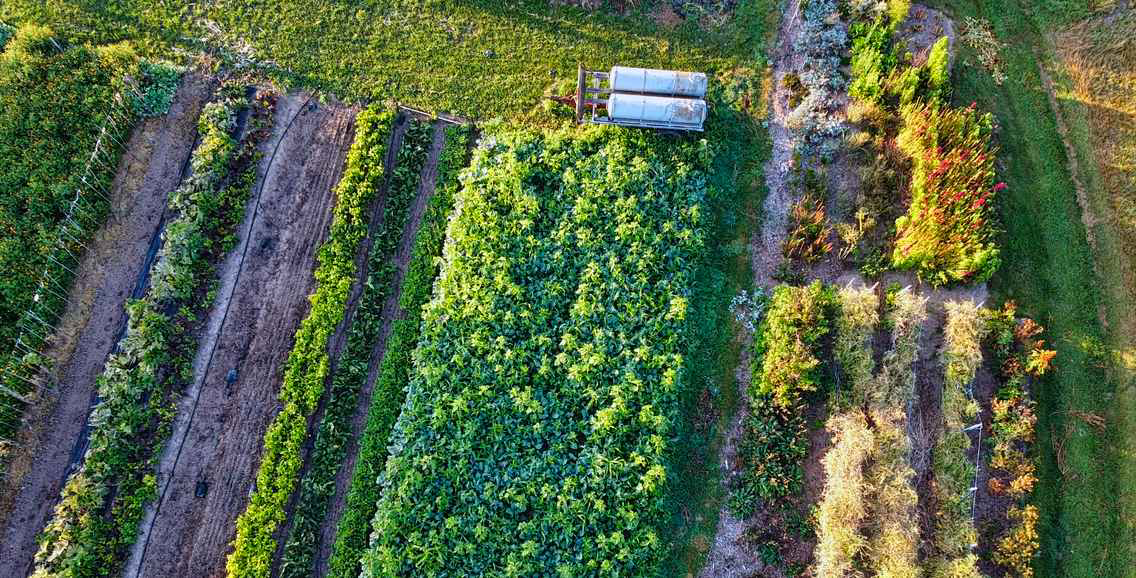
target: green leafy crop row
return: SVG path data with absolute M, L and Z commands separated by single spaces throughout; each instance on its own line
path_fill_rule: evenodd
M 284 407 L 267 429 L 254 492 L 245 511 L 238 519 L 234 550 L 227 559 L 229 576 L 268 576 L 276 548 L 274 534 L 285 518 L 287 503 L 297 484 L 302 464 L 302 447 L 307 436 L 307 423 L 324 391 L 331 363 L 328 348 L 329 339 L 344 316 L 351 287 L 357 272 L 356 256 L 368 230 L 368 210 L 383 180 L 384 161 L 394 113 L 369 108 L 357 116 L 355 140 L 348 154 L 344 173 L 336 189 L 337 199 L 328 239 L 320 249 L 315 274 L 318 286 L 311 298 L 311 309 L 297 331 L 293 348 L 289 355 L 279 396 Z
M 655 575 L 667 546 L 657 530 L 667 515 L 662 506 L 667 457 L 681 388 L 691 279 L 703 248 L 703 216 L 710 154 L 704 141 L 678 141 L 639 131 L 603 127 L 571 128 L 541 133 L 497 127 L 489 127 L 462 183 L 433 300 L 426 306 L 407 397 L 393 431 L 370 550 L 364 558 L 364 576 L 416 576 Z
M 293 514 L 292 526 L 285 545 L 280 575 L 286 578 L 300 578 L 310 575 L 314 555 L 319 544 L 320 529 L 335 489 L 335 480 L 347 451 L 352 434 L 351 422 L 360 390 L 368 376 L 370 354 L 382 331 L 382 308 L 391 289 L 395 271 L 389 260 L 400 242 L 418 187 L 420 174 L 430 148 L 432 128 L 429 123 L 413 121 L 398 151 L 398 159 L 383 202 L 383 217 L 372 234 L 374 238 L 369 251 L 367 273 L 359 303 L 350 323 L 345 351 L 341 356 L 334 372 L 306 474 L 301 482 L 299 498 Z
M 258 139 L 250 137 L 242 143 L 233 137 L 239 111 L 248 106 L 243 83 L 224 84 L 219 99 L 206 105 L 199 120 L 201 142 L 192 155 L 192 173 L 169 197 L 169 211 L 174 215 L 163 232 L 162 245 L 151 271 L 150 287 L 144 298 L 127 303 L 128 328 L 117 352 L 110 357 L 97 383 L 100 402 L 92 412 L 90 442 L 81 467 L 67 482 L 62 497 L 40 539 L 34 577 L 113 575 L 136 536 L 145 503 L 154 498 L 157 489 L 154 471 L 161 448 L 169 434 L 174 411 L 173 397 L 179 386 L 192 378 L 191 360 L 196 347 L 191 334 L 208 299 L 202 298 L 214 281 L 215 264 L 230 247 L 255 177 Z M 263 135 L 255 127 L 268 123 L 272 102 L 258 99 L 250 135 Z
M 464 127 L 448 127 L 446 131 L 445 144 L 438 162 L 437 188 L 423 216 L 400 296 L 400 306 L 405 316 L 394 320 L 376 381 L 347 496 L 345 509 L 339 521 L 333 550 L 329 563 L 328 576 L 332 578 L 356 578 L 360 572 L 360 561 L 366 550 L 371 524 L 380 496 L 378 476 L 386 461 L 390 432 L 402 406 L 411 368 L 411 353 L 417 344 L 420 333 L 423 308 L 429 298 L 440 264 L 440 256 L 449 217 L 453 209 L 455 192 L 458 186 L 457 175 L 468 159 L 469 130 Z
M 732 507 L 740 513 L 749 514 L 762 500 L 783 500 L 800 492 L 803 481 L 803 465 L 808 449 L 808 431 L 805 416 L 808 395 L 820 388 L 822 380 L 822 364 L 820 359 L 822 340 L 830 331 L 835 298 L 834 292 L 819 282 L 803 287 L 784 285 L 775 288 L 765 319 L 755 337 L 753 375 L 749 393 L 751 405 L 741 445 L 743 468 L 740 484 L 731 499 Z

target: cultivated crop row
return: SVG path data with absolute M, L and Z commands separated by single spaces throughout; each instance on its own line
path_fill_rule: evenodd
M 170 219 L 162 235 L 162 244 L 150 273 L 150 286 L 144 298 L 128 303 L 126 333 L 97 382 L 99 401 L 90 418 L 90 441 L 80 469 L 68 479 L 61 500 L 43 533 L 36 559 L 35 576 L 84 576 L 110 574 L 121 565 L 125 553 L 135 539 L 145 503 L 157 493 L 154 471 L 160 449 L 170 433 L 175 394 L 192 376 L 191 360 L 196 348 L 192 330 L 212 298 L 215 265 L 235 242 L 234 233 L 255 177 L 258 143 L 271 119 L 273 104 L 268 98 L 249 103 L 243 83 L 224 83 L 216 100 L 205 106 L 199 121 L 200 143 L 191 157 L 191 175 L 169 196 Z M 250 125 L 242 141 L 235 138 L 238 114 L 252 106 Z
M 327 392 L 323 415 L 320 420 L 307 470 L 300 484 L 298 501 L 292 516 L 292 525 L 285 544 L 281 570 L 281 576 L 299 578 L 310 574 L 314 556 L 319 545 L 320 529 L 335 491 L 335 481 L 352 437 L 352 420 L 359 393 L 368 377 L 371 353 L 381 335 L 383 306 L 390 292 L 395 289 L 395 266 L 389 261 L 401 240 L 418 188 L 421 171 L 428 155 L 432 137 L 432 124 L 412 119 L 397 153 L 397 161 L 383 201 L 383 215 L 373 234 L 361 296 L 348 330 L 346 347 L 340 357 Z
M 370 207 L 383 182 L 385 157 L 394 116 L 392 112 L 371 108 L 360 113 L 356 120 L 356 137 L 347 157 L 345 172 L 336 188 L 336 202 L 328 238 L 319 251 L 315 277 L 319 286 L 310 298 L 311 310 L 297 330 L 293 348 L 289 354 L 279 395 L 283 408 L 267 429 L 254 491 L 244 512 L 238 519 L 234 549 L 227 561 L 229 576 L 268 576 L 277 544 L 273 534 L 286 519 L 288 502 L 299 480 L 308 422 L 324 392 L 331 365 L 328 343 L 347 310 L 349 293 L 358 273 L 357 255 L 368 231 Z
M 360 572 L 360 562 L 366 550 L 372 521 L 380 495 L 379 475 L 386 461 L 391 430 L 403 403 L 412 365 L 411 354 L 417 344 L 421 332 L 422 310 L 429 298 L 440 267 L 439 258 L 458 186 L 457 173 L 465 166 L 468 156 L 469 129 L 455 126 L 446 128 L 445 144 L 438 162 L 437 188 L 422 218 L 399 298 L 399 305 L 405 316 L 394 320 L 373 390 L 364 430 L 358 444 L 358 451 L 343 514 L 339 521 L 327 576 L 337 578 L 356 578 Z
M 992 196 L 1004 185 L 994 183 L 995 148 L 992 142 L 992 117 L 971 108 L 952 108 L 950 103 L 948 39 L 943 35 L 931 48 L 924 63 L 913 66 L 897 27 L 909 15 L 906 3 L 862 1 L 851 4 L 850 17 L 851 58 L 849 94 L 855 101 L 848 116 L 864 130 L 851 139 L 873 157 L 863 199 L 894 196 L 898 184 L 910 192 L 906 212 L 895 220 L 895 236 L 890 249 L 891 266 L 912 270 L 934 285 L 987 281 L 999 264 Z M 878 221 L 892 218 L 885 204 L 873 208 L 869 201 L 866 214 L 872 229 Z M 853 247 L 860 243 L 864 231 L 853 231 L 845 240 Z M 894 176 L 906 177 L 907 183 L 894 183 Z M 868 269 L 880 266 L 867 260 Z M 895 154 L 895 143 L 902 155 Z
M 50 360 L 42 354 L 67 299 L 74 271 L 86 241 L 106 216 L 110 186 L 125 140 L 138 117 L 165 113 L 177 84 L 178 71 L 141 61 L 127 45 L 98 48 L 68 45 L 43 27 L 27 26 L 17 29 L 0 23 L 0 158 L 5 160 L 0 178 L 0 267 L 8 273 L 0 282 L 0 408 L 0 465 L 5 461 L 6 444 L 18 429 L 24 405 L 32 400 Z
M 706 192 L 704 143 L 673 143 L 643 132 L 598 128 L 539 133 L 495 127 L 484 136 L 459 193 L 433 301 L 426 306 L 407 397 L 394 429 L 375 522 L 372 548 L 364 558 L 364 575 L 576 575 L 591 574 L 654 575 L 666 546 L 657 528 L 666 516 L 661 503 L 666 476 L 665 461 L 683 379 L 687 302 L 693 270 L 702 251 L 702 208 Z
M 906 577 L 917 575 L 918 526 L 916 520 L 917 495 L 912 483 L 914 472 L 908 460 L 911 447 L 907 432 L 907 409 L 913 398 L 915 382 L 914 365 L 921 326 L 926 315 L 926 300 L 907 290 L 891 292 L 885 308 L 892 335 L 890 348 L 884 355 L 878 372 L 873 375 L 870 342 L 878 321 L 879 300 L 870 289 L 846 288 L 840 292 L 841 313 L 835 350 L 845 378 L 837 406 L 841 408 L 827 423 L 835 443 L 823 460 L 827 481 L 818 509 L 816 564 L 818 576 L 845 576 L 855 572 Z

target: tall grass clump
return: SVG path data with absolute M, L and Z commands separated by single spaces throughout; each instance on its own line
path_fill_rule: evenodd
M 859 404 L 867 400 L 875 366 L 872 351 L 872 338 L 879 321 L 879 300 L 874 290 L 868 287 L 853 287 L 849 286 L 838 291 L 839 309 L 836 324 L 836 337 L 834 343 L 834 356 L 840 366 L 843 379 L 841 386 L 841 401 L 845 404 Z

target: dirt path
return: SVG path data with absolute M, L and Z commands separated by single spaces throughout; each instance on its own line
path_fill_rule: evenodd
M 161 463 L 159 485 L 165 488 L 151 525 L 143 530 L 126 575 L 222 576 L 236 517 L 243 511 L 255 476 L 264 430 L 279 408 L 277 393 L 281 375 L 296 329 L 310 307 L 307 298 L 314 288 L 313 269 L 316 252 L 327 234 L 334 198 L 331 190 L 340 178 L 347 150 L 352 140 L 355 109 L 321 105 L 301 93 L 279 98 L 273 135 L 267 142 L 255 192 L 259 190 L 259 203 L 250 203 L 241 231 L 242 247 L 231 253 L 220 269 L 222 296 L 232 294 L 231 300 L 213 307 L 195 363 L 195 381 L 178 407 L 179 422 Z M 235 383 L 227 380 L 232 370 L 238 371 Z
M 750 238 L 750 255 L 755 287 L 768 289 L 777 284 L 773 278 L 782 260 L 782 247 L 786 234 L 788 212 L 792 201 L 789 180 L 794 139 L 785 121 L 791 110 L 789 106 L 789 92 L 780 80 L 799 65 L 801 56 L 794 54 L 793 47 L 800 28 L 800 0 L 790 0 L 783 14 L 773 57 L 772 92 L 770 105 L 769 130 L 772 143 L 772 154 L 765 168 L 767 193 L 763 204 L 761 234 Z M 764 567 L 756 550 L 745 543 L 744 535 L 758 520 L 744 520 L 734 515 L 726 500 L 722 505 L 714 540 L 700 575 L 706 578 L 747 578 L 758 574 Z M 747 401 L 750 382 L 751 336 L 742 336 L 740 363 L 735 373 L 738 390 L 739 408 L 731 421 L 719 451 L 719 463 L 724 483 L 728 488 L 740 472 L 739 449 L 748 412 Z
M 363 282 L 370 273 L 368 259 L 372 249 L 376 232 L 383 226 L 389 188 L 391 179 L 397 166 L 398 154 L 410 125 L 408 117 L 399 116 L 394 122 L 384 158 L 384 178 L 377 195 L 369 209 L 369 223 L 367 235 L 358 249 L 355 262 L 357 274 L 352 284 L 344 317 L 331 339 L 330 348 L 335 353 L 324 384 L 324 391 L 329 391 L 338 366 L 338 354 L 346 344 L 348 334 L 364 290 Z M 299 501 L 301 492 L 298 486 L 292 493 L 286 507 L 287 514 L 284 523 L 280 525 L 274 535 L 276 545 L 271 572 L 273 576 L 279 575 L 288 538 L 293 530 L 295 509 Z M 316 433 L 326 414 L 328 398 L 323 394 L 307 425 L 307 438 L 302 449 L 302 466 L 297 479 L 302 481 L 307 477 L 311 466 L 310 457 L 316 442 Z
M 25 451 L 13 457 L 11 474 L 2 489 L 5 503 L 11 506 L 2 520 L 3 539 L 0 543 L 0 576 L 22 576 L 27 573 L 37 547 L 35 539 L 57 501 L 64 482 L 83 453 L 81 438 L 95 395 L 95 383 L 125 324 L 124 303 L 136 288 L 147 265 L 145 261 L 165 209 L 168 193 L 177 187 L 197 136 L 197 116 L 211 92 L 209 80 L 193 72 L 185 76 L 167 116 L 143 121 L 131 135 L 110 191 L 112 216 L 95 235 L 81 261 L 70 295 L 71 301 L 61 319 L 49 356 L 56 360 L 58 386 L 44 393 L 32 417 L 33 424 L 22 444 Z

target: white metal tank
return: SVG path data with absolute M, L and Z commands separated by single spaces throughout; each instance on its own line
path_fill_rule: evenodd
M 699 99 L 667 97 L 635 94 L 613 93 L 609 98 L 607 106 L 609 117 L 615 121 L 623 121 L 657 123 L 687 127 L 701 127 L 707 115 L 706 101 Z
M 609 81 L 612 92 L 628 92 L 658 94 L 673 96 L 704 97 L 707 89 L 707 77 L 705 73 L 662 70 L 619 66 L 615 66 L 610 70 Z

